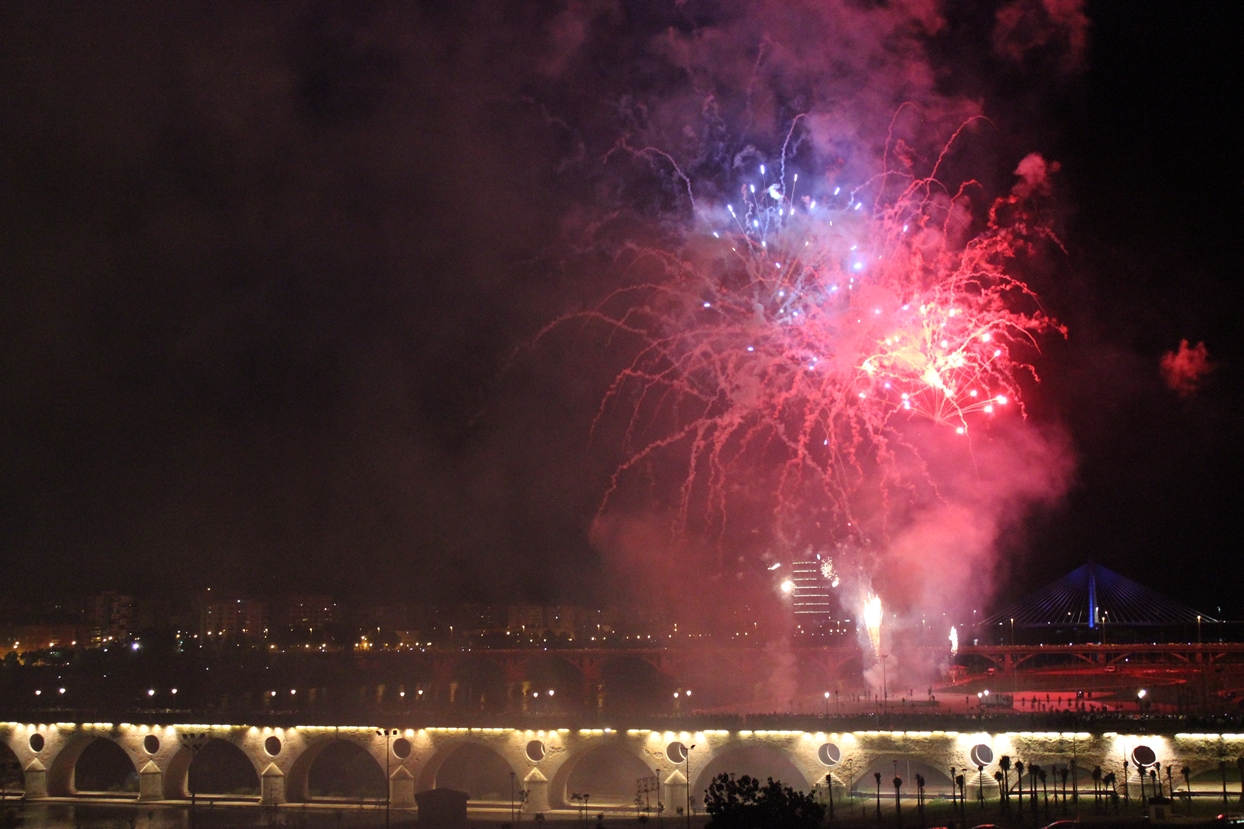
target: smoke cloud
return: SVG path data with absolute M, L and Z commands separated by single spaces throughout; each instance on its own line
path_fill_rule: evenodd
M 1170 351 L 1163 355 L 1160 361 L 1160 370 L 1163 378 L 1169 387 L 1183 397 L 1192 396 L 1203 387 L 1217 366 L 1210 358 L 1207 348 L 1203 342 L 1199 342 L 1194 346 L 1190 346 L 1187 340 L 1181 340 L 1178 349 Z

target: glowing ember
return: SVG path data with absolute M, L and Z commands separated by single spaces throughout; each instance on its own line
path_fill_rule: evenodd
M 879 659 L 881 643 L 880 639 L 883 610 L 880 597 L 876 595 L 870 595 L 863 608 L 863 617 L 874 656 Z
M 840 584 L 840 578 L 836 570 L 832 559 L 827 558 L 821 562 L 820 569 L 822 577 L 829 582 L 830 588 L 837 588 Z
M 950 629 L 949 638 L 951 654 L 953 656 L 957 655 L 959 647 L 959 640 L 956 627 L 952 626 Z

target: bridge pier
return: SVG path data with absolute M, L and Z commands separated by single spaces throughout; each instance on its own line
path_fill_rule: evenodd
M 540 772 L 539 768 L 534 768 L 523 778 L 524 788 L 527 792 L 527 798 L 523 808 L 525 812 L 542 813 L 548 811 L 550 807 L 549 794 L 549 782 L 546 776 Z
M 282 804 L 286 802 L 286 794 L 285 785 L 286 781 L 285 774 L 274 762 L 269 764 L 264 770 L 260 779 L 261 783 L 260 792 L 262 805 L 273 806 Z
M 40 799 L 48 797 L 47 770 L 36 757 L 24 769 L 24 799 Z
M 153 760 L 148 760 L 139 772 L 139 801 L 156 801 L 165 799 L 164 782 L 164 773 Z
M 411 809 L 415 807 L 415 777 L 405 766 L 401 766 L 392 773 L 389 782 L 390 807 L 397 809 Z

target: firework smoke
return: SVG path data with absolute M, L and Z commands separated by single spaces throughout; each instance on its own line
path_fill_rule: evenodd
M 834 3 L 713 5 L 714 15 L 665 28 L 644 46 L 685 80 L 654 96 L 618 95 L 619 130 L 602 159 L 622 174 L 614 213 L 575 221 L 592 239 L 586 247 L 618 270 L 622 287 L 545 329 L 599 327 L 613 355 L 626 354 L 625 363 L 605 391 L 593 434 L 621 443 L 621 457 L 602 499 L 594 538 L 632 572 L 635 561 L 663 565 L 661 553 L 703 560 L 701 585 L 737 584 L 762 570 L 755 559 L 804 549 L 835 550 L 828 581 L 845 585 L 844 610 L 859 619 L 863 599 L 883 596 L 895 623 L 887 632 L 887 651 L 902 646 L 909 621 L 983 600 L 991 586 L 998 538 L 1033 503 L 1061 495 L 1071 465 L 1060 433 L 1024 417 L 1042 339 L 1065 333 L 1019 276 L 1059 244 L 1047 227 L 1055 164 L 1034 153 L 1012 164 L 1016 184 L 1001 195 L 968 158 L 996 127 L 984 121 L 974 100 L 941 95 L 923 42 L 945 26 L 936 3 L 868 5 Z M 1083 26 L 1083 20 L 1015 1 L 998 20 L 995 48 L 1010 61 Z M 549 66 L 570 71 L 603 12 L 583 11 L 583 17 L 558 23 L 566 50 Z M 630 539 L 661 537 L 663 520 L 673 541 L 636 545 Z
M 1161 358 L 1160 367 L 1163 378 L 1169 387 L 1183 397 L 1191 396 L 1201 389 L 1217 366 L 1211 360 L 1207 349 L 1203 342 L 1191 347 L 1187 340 L 1181 340 L 1178 350 L 1168 352 Z

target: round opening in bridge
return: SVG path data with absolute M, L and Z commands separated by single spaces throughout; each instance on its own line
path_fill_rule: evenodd
M 270 736 L 264 740 L 264 749 L 267 754 L 274 757 L 280 754 L 282 747 L 282 742 L 277 736 Z
M 544 744 L 539 740 L 532 740 L 527 743 L 525 751 L 527 758 L 533 762 L 539 762 L 544 758 L 545 754 Z
M 973 764 L 977 766 L 988 766 L 993 762 L 994 756 L 992 748 L 985 744 L 976 744 L 970 751 L 970 758 Z
M 827 767 L 833 767 L 840 763 L 841 759 L 841 753 L 839 747 L 832 743 L 825 743 L 820 746 L 818 750 L 818 757 L 821 763 Z
M 29 745 L 32 751 L 36 752 L 41 752 L 45 746 L 45 739 L 42 734 L 34 733 L 29 737 Z
M 1151 747 L 1142 744 L 1135 747 L 1132 752 L 1132 758 L 1138 767 L 1144 767 L 1152 765 L 1156 760 L 1156 755 L 1154 751 Z
M 400 759 L 406 759 L 411 755 L 412 747 L 410 741 L 405 738 L 398 738 L 392 742 L 392 751 L 395 756 Z
M 160 742 L 158 737 L 152 733 L 144 737 L 143 744 L 144 749 L 149 755 L 153 755 L 157 753 L 160 747 Z
M 687 752 L 686 747 L 681 741 L 675 741 L 668 744 L 666 751 L 667 758 L 672 762 L 677 763 L 682 763 L 687 761 Z

